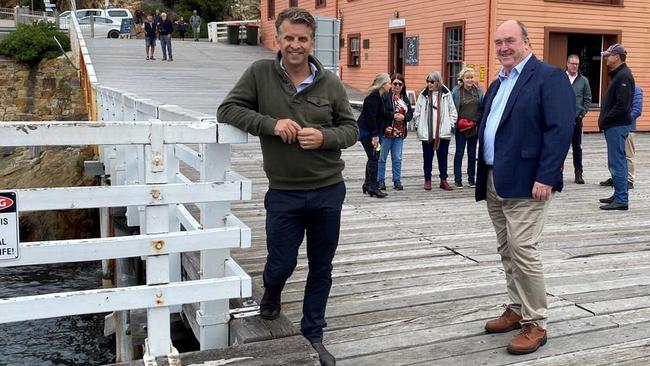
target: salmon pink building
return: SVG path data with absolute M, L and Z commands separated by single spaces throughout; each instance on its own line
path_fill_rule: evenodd
M 300 6 L 316 15 L 338 19 L 340 23 L 340 40 L 339 69 L 341 79 L 346 83 L 362 90 L 367 88 L 378 72 L 403 72 L 409 90 L 418 91 L 425 86 L 426 75 L 433 69 L 440 71 L 448 84 L 453 86 L 456 73 L 465 65 L 474 66 L 481 86 L 485 89 L 501 68 L 495 56 L 494 35 L 497 26 L 507 19 L 519 19 L 528 26 L 531 43 L 536 56 L 544 61 L 564 68 L 568 54 L 578 54 L 581 60 L 581 72 L 589 79 L 593 96 L 593 104 L 584 121 L 586 131 L 597 131 L 599 104 L 608 84 L 607 70 L 599 53 L 613 43 L 622 43 L 628 50 L 627 62 L 634 74 L 637 84 L 645 90 L 644 114 L 638 121 L 638 131 L 650 131 L 650 75 L 647 71 L 650 57 L 650 41 L 649 32 L 650 6 L 647 0 L 405 0 L 399 1 L 377 0 L 261 0 L 262 40 L 264 46 L 276 50 L 274 21 L 277 14 L 288 6 Z

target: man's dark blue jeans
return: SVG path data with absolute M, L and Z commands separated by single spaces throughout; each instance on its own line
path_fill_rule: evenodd
M 627 174 L 628 174 L 627 162 L 625 152 L 625 144 L 629 131 L 630 126 L 626 125 L 607 128 L 604 132 L 606 141 L 607 149 L 608 166 L 614 185 L 614 203 L 628 204 Z
M 268 254 L 263 276 L 263 280 L 267 291 L 277 292 L 282 290 L 287 280 L 292 275 L 297 263 L 298 251 L 306 232 L 307 240 L 307 252 L 309 271 L 305 288 L 301 326 L 302 333 L 311 343 L 322 342 L 326 307 L 332 282 L 331 276 L 332 263 L 339 239 L 341 211 L 346 192 L 345 184 L 341 182 L 336 184 L 313 190 L 287 190 L 269 189 L 265 196 L 267 248 Z

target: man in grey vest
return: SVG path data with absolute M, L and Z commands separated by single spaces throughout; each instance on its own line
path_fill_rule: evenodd
M 189 20 L 189 22 L 191 26 L 193 31 L 194 41 L 198 41 L 199 39 L 200 31 L 201 19 L 199 15 L 198 17 L 197 10 L 194 10 L 192 15 Z
M 575 176 L 575 183 L 580 184 L 584 184 L 583 174 L 582 155 L 581 141 L 582 137 L 583 119 L 591 103 L 592 97 L 588 79 L 579 72 L 580 60 L 578 55 L 572 54 L 567 58 L 566 72 L 576 97 L 576 112 L 575 125 L 572 140 L 573 161 Z

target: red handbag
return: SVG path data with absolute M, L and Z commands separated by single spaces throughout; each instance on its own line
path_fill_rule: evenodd
M 458 130 L 461 132 L 463 132 L 477 126 L 478 125 L 474 122 L 463 118 L 459 120 L 458 121 Z

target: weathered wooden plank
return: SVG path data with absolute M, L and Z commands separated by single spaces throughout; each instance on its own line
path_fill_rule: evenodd
M 494 353 L 505 353 L 505 346 L 514 333 L 498 334 L 485 334 L 483 327 L 485 320 L 449 325 L 440 327 L 382 337 L 369 338 L 350 342 L 330 345 L 331 351 L 340 356 L 342 365 L 376 364 L 372 360 L 380 360 L 378 364 L 387 365 L 392 364 L 401 365 L 419 362 L 431 362 L 435 360 L 435 364 L 450 364 L 443 360 L 448 357 L 456 357 L 460 358 L 467 355 L 469 360 L 492 360 L 495 356 L 473 357 L 472 355 L 479 352 Z M 550 322 L 549 327 L 549 343 L 564 336 L 583 332 L 590 333 L 599 329 L 612 329 L 617 326 L 606 317 L 585 317 L 569 319 L 561 319 L 562 312 L 556 318 L 560 322 Z
M 319 366 L 317 356 L 307 341 L 301 336 L 293 336 L 280 339 L 241 345 L 233 347 L 196 352 L 184 353 L 180 355 L 180 361 L 182 365 L 216 365 L 249 366 Z M 145 366 L 141 359 L 133 362 L 119 363 L 113 366 Z M 156 360 L 158 366 L 169 366 L 168 358 L 159 356 Z
M 650 338 L 646 338 L 638 340 L 616 344 L 599 348 L 583 350 L 560 355 L 536 359 L 528 361 L 515 363 L 514 365 L 521 366 L 554 366 L 558 365 L 569 366 L 581 366 L 585 365 L 596 366 L 610 366 L 615 359 L 616 365 L 626 365 L 633 366 L 650 364 Z

